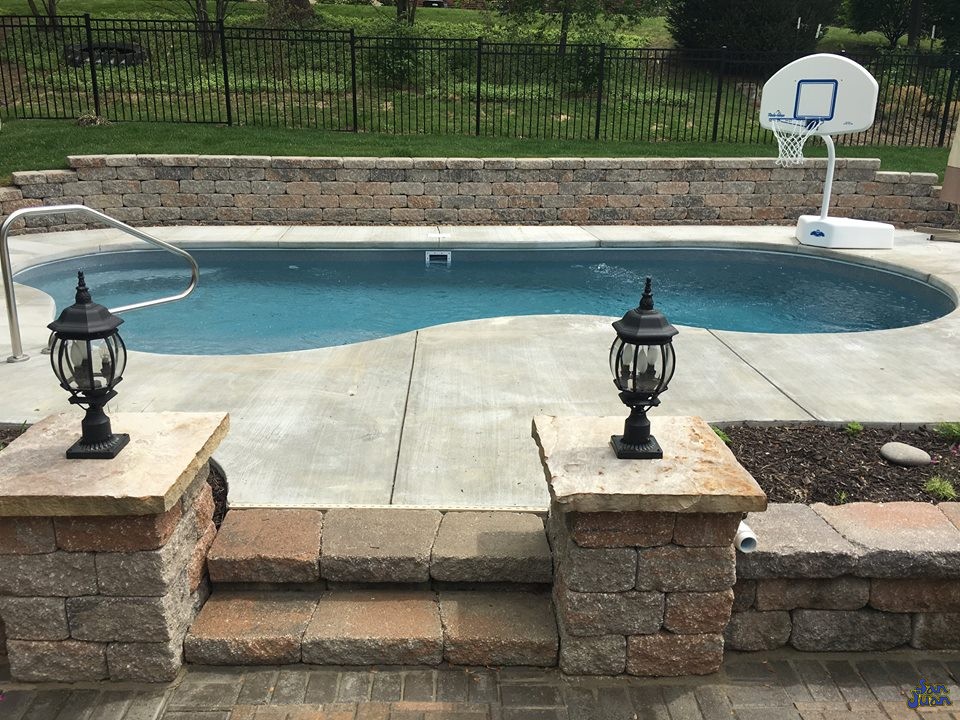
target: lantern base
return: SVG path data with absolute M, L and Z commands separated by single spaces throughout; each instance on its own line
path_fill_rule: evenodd
M 114 459 L 129 442 L 130 438 L 129 433 L 111 434 L 106 440 L 89 444 L 84 444 L 82 439 L 78 441 L 66 451 L 66 458 L 71 459 Z
M 611 444 L 618 459 L 662 459 L 664 453 L 653 435 L 650 435 L 644 443 L 640 444 L 629 444 L 624 442 L 622 435 L 611 436 Z

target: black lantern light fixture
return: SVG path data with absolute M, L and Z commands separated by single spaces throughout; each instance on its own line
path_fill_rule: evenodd
M 50 356 L 52 367 L 62 387 L 71 394 L 69 402 L 85 408 L 86 414 L 82 422 L 82 438 L 66 451 L 66 458 L 91 459 L 112 459 L 128 444 L 128 434 L 113 434 L 109 418 L 103 410 L 104 405 L 116 396 L 115 385 L 121 381 L 126 362 L 125 344 L 116 329 L 124 320 L 112 314 L 106 307 L 93 302 L 82 271 L 78 275 L 75 303 L 62 311 L 58 319 L 47 326 L 53 333 Z
M 646 411 L 659 404 L 659 395 L 666 390 L 674 372 L 675 356 L 672 339 L 679 331 L 668 322 L 665 316 L 654 308 L 651 278 L 647 277 L 639 306 L 627 312 L 622 319 L 612 324 L 618 335 L 611 346 L 609 358 L 611 371 L 622 402 L 632 409 L 624 427 L 624 434 L 610 437 L 618 459 L 655 459 L 663 457 L 663 452 L 656 440 L 650 433 L 650 425 Z

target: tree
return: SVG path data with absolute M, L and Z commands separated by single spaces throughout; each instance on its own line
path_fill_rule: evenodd
M 776 2 L 763 0 L 672 0 L 667 11 L 667 23 L 677 43 L 682 47 L 694 49 L 715 49 L 725 46 L 729 49 L 743 51 L 812 51 L 817 44 L 816 32 L 818 25 L 825 25 L 835 19 L 836 3 L 831 0 L 784 0 Z
M 278 27 L 299 27 L 309 23 L 315 16 L 313 5 L 308 0 L 267 0 L 268 6 L 266 16 L 266 21 L 269 26 Z
M 916 12 L 920 12 L 920 0 L 848 0 L 848 7 L 850 27 L 857 33 L 864 33 L 872 31 L 880 32 L 888 41 L 890 48 L 895 48 L 900 38 L 910 30 L 912 5 L 916 1 L 918 6 Z
M 27 0 L 27 2 L 32 14 L 38 19 L 41 27 L 54 27 L 58 25 L 58 4 L 59 0 Z
M 944 50 L 948 52 L 960 52 L 960 4 L 955 0 L 927 0 L 929 19 L 930 24 L 936 24 L 937 30 L 936 34 L 938 38 L 942 39 Z
M 537 28 L 541 34 L 548 34 L 555 29 L 559 46 L 559 53 L 563 55 L 574 27 L 587 29 L 587 35 L 602 37 L 602 33 L 589 31 L 595 30 L 602 20 L 618 16 L 623 17 L 636 17 L 651 14 L 660 6 L 660 0 L 503 0 L 500 6 L 501 13 L 509 16 L 524 28 Z
M 196 24 L 201 44 L 201 53 L 203 57 L 211 57 L 217 49 L 217 26 L 225 20 L 233 6 L 241 0 L 216 0 L 214 8 L 214 18 L 210 16 L 207 0 L 168 0 L 173 4 L 187 11 L 192 19 Z

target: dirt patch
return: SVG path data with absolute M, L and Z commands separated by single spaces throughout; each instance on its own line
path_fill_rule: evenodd
M 832 505 L 858 501 L 879 502 L 902 501 L 936 502 L 942 500 L 923 490 L 927 481 L 936 476 L 952 481 L 960 493 L 960 457 L 955 446 L 931 427 L 912 430 L 868 428 L 852 433 L 841 427 L 803 425 L 758 427 L 742 426 L 723 428 L 730 439 L 729 446 L 737 458 L 753 476 L 772 502 L 828 503 Z M 880 457 L 879 448 L 888 441 L 903 442 L 926 450 L 934 460 L 932 465 L 910 468 L 891 465 Z

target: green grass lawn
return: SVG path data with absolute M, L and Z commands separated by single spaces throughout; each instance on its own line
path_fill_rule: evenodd
M 702 157 L 715 156 L 776 157 L 776 144 L 744 145 L 730 143 L 645 143 L 544 140 L 444 135 L 409 135 L 403 136 L 257 127 L 228 127 L 204 125 L 131 123 L 81 128 L 71 121 L 42 121 L 16 120 L 5 123 L 0 131 L 0 183 L 8 184 L 12 171 L 65 168 L 67 155 L 110 153 L 183 153 L 264 155 L 473 157 L 594 156 Z M 885 170 L 936 172 L 942 176 L 947 162 L 948 148 L 840 147 L 837 152 L 840 157 L 880 157 Z M 814 141 L 808 145 L 806 156 L 811 157 L 825 156 L 823 144 Z

